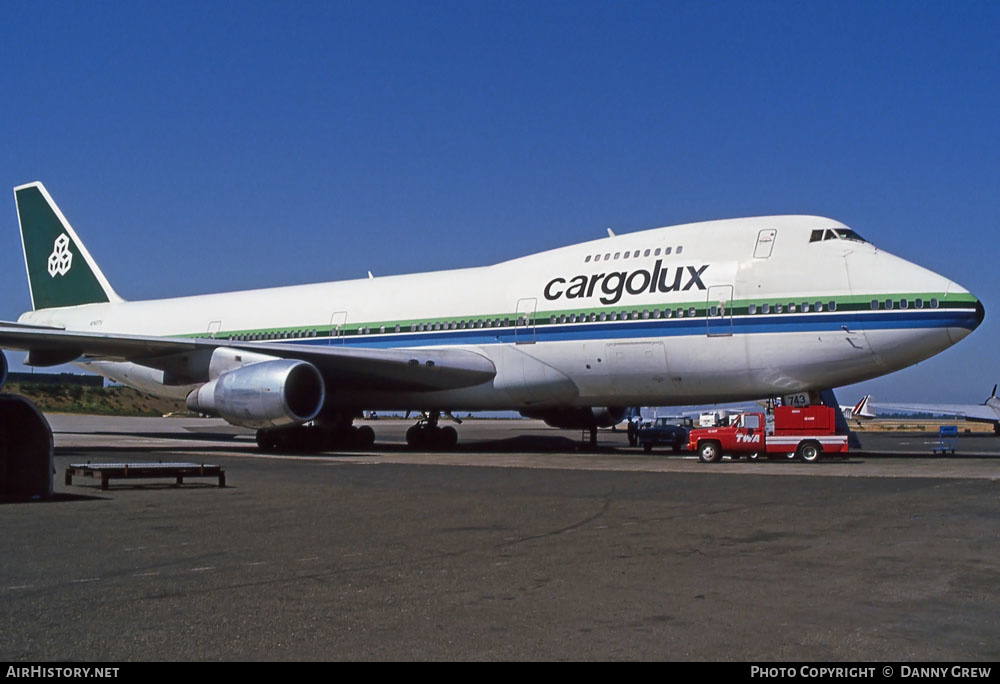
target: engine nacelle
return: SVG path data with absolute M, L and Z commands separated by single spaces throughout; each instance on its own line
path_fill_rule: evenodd
M 234 425 L 258 429 L 287 427 L 304 423 L 314 419 L 322 409 L 325 399 L 325 385 L 317 368 L 308 362 L 290 359 L 278 359 L 245 366 L 226 372 L 190 393 L 186 402 L 189 409 L 197 412 L 217 415 Z
M 588 429 L 596 427 L 603 428 L 610 427 L 622 421 L 626 413 L 626 407 L 567 407 L 551 409 L 525 410 L 520 411 L 521 415 L 529 418 L 540 419 L 550 426 L 562 429 Z
M 2 389 L 6 381 L 8 371 L 8 367 L 6 359 L 4 353 L 0 350 L 0 389 Z

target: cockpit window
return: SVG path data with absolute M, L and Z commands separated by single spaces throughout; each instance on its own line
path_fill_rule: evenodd
M 864 243 L 868 242 L 854 231 L 847 228 L 837 228 L 835 229 L 819 229 L 811 231 L 809 241 L 810 243 L 837 239 L 855 241 Z
M 866 240 L 853 230 L 846 228 L 839 228 L 835 230 L 841 239 L 855 241 L 864 243 L 868 242 Z

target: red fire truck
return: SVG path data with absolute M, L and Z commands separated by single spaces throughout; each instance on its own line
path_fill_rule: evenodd
M 773 457 L 780 456 L 797 457 L 806 462 L 815 462 L 825 453 L 848 453 L 848 435 L 836 435 L 835 418 L 835 409 L 825 406 L 810 406 L 806 407 L 775 407 L 773 428 L 766 424 L 764 413 L 747 412 L 737 415 L 728 427 L 701 428 L 690 431 L 688 449 L 697 452 L 701 461 L 708 463 L 720 461 L 723 455 L 729 455 L 734 459 L 744 456 L 754 459 L 764 456 Z

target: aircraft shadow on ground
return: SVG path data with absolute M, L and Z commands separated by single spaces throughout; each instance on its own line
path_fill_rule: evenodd
M 100 501 L 110 500 L 105 496 L 98 496 L 74 494 L 59 492 L 48 498 L 0 498 L 0 505 L 21 504 L 34 504 L 57 503 L 73 502 Z

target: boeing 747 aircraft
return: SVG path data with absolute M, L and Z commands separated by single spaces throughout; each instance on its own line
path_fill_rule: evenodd
M 256 430 L 262 449 L 373 443 L 373 430 L 351 426 L 364 410 L 413 410 L 428 416 L 408 431 L 408 443 L 424 448 L 447 448 L 458 439 L 454 428 L 438 426 L 438 417 L 451 411 L 516 410 L 555 426 L 596 429 L 620 421 L 627 406 L 728 402 L 836 387 L 883 375 L 926 359 L 963 339 L 983 321 L 983 305 L 969 292 L 947 278 L 882 251 L 838 221 L 814 216 L 772 216 L 723 220 L 651 229 L 580 243 L 484 267 L 150 301 L 125 301 L 120 297 L 41 183 L 14 188 L 33 309 L 13 323 L 0 323 L 0 347 L 27 351 L 26 364 L 44 366 L 72 362 L 113 380 L 158 395 L 185 399 L 189 407 Z

